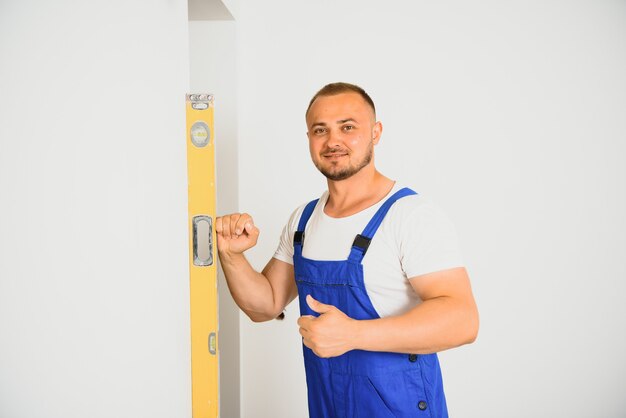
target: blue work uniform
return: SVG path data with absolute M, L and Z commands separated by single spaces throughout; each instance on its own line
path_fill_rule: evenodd
M 438 358 L 435 353 L 423 355 L 353 350 L 332 358 L 320 358 L 310 349 L 303 345 L 310 418 L 396 418 L 415 417 L 448 418 L 447 410 Z M 369 244 L 389 209 L 398 199 L 416 193 L 405 187 L 387 199 L 369 222 L 362 233 L 356 236 L 347 260 L 323 261 L 308 259 L 302 256 L 305 227 L 319 199 L 311 202 L 304 209 L 294 236 L 294 267 L 301 314 L 319 316 L 307 304 L 305 298 L 309 294 L 322 303 L 334 305 L 352 319 L 363 320 L 380 318 L 372 304 L 365 287 L 362 262 Z

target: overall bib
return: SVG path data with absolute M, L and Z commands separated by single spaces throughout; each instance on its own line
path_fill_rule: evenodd
M 448 418 L 439 363 L 436 354 L 421 355 L 353 350 L 334 358 L 320 358 L 303 344 L 310 418 L 394 418 L 417 417 Z M 319 315 L 310 309 L 305 299 L 308 293 L 320 302 L 335 306 L 351 318 L 361 320 L 380 318 L 372 304 L 364 286 L 362 262 L 369 244 L 386 214 L 395 201 L 407 195 L 416 194 L 411 189 L 403 188 L 386 200 L 367 225 L 362 233 L 356 236 L 347 260 L 321 261 L 304 258 L 302 254 L 305 227 L 318 201 L 312 201 L 305 208 L 294 236 L 294 267 L 301 315 Z

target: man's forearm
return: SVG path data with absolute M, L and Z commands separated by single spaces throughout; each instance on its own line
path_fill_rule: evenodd
M 230 292 L 237 305 L 255 322 L 260 322 L 273 319 L 281 312 L 275 312 L 276 310 L 272 288 L 269 281 L 263 274 L 255 271 L 243 254 L 233 254 L 219 253 L 220 262 L 225 275 Z
M 405 314 L 378 319 L 358 321 L 354 322 L 354 348 L 363 350 L 421 354 L 427 354 L 441 351 L 474 342 L 478 331 L 478 315 L 474 301 L 459 300 L 451 297 L 443 296 L 425 301 Z

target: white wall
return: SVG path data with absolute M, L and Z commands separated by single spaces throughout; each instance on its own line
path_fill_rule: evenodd
M 626 121 L 626 3 L 614 1 L 564 1 L 390 2 L 349 0 L 312 2 L 278 0 L 238 2 L 239 128 L 240 209 L 252 213 L 262 232 L 259 244 L 248 257 L 260 269 L 274 251 L 280 231 L 294 207 L 318 195 L 326 185 L 309 161 L 303 114 L 310 96 L 325 83 L 340 80 L 362 84 L 376 101 L 385 129 L 376 162 L 383 172 L 430 196 L 441 205 L 457 225 L 481 314 L 482 328 L 476 344 L 441 354 L 451 417 L 621 417 L 626 409 L 623 391 L 626 381 L 626 310 L 622 301 L 626 286 L 626 169 L 624 165 Z M 296 303 L 290 305 L 286 321 L 257 325 L 241 319 L 242 418 L 290 418 L 307 416 Z
M 189 295 L 184 94 L 188 91 L 187 1 L 110 1 L 104 2 L 3 0 L 0 6 L 0 416 L 6 418 L 190 417 L 191 411 L 189 340 Z

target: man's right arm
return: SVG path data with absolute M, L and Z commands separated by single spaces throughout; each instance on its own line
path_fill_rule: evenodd
M 297 288 L 295 284 L 293 265 L 272 257 L 262 272 L 255 271 L 245 257 L 244 252 L 255 245 L 259 235 L 259 231 L 249 214 L 241 214 L 237 213 L 216 218 L 216 225 L 217 245 L 221 265 L 225 275 L 230 292 L 238 306 L 255 322 L 267 321 L 276 318 L 283 310 L 297 295 Z

